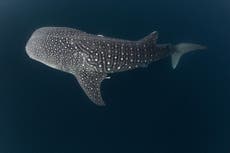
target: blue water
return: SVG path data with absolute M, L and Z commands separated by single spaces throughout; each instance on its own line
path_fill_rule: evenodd
M 39 1 L 25 0 L 0 0 L 0 153 L 230 153 L 230 53 L 230 0 L 113 0 L 43 0 Z M 139 39 L 155 30 L 159 32 L 159 43 L 170 43 L 189 42 L 199 43 L 209 46 L 207 50 L 188 54 L 182 58 L 176 70 L 172 70 L 170 63 L 170 57 L 152 64 L 146 69 L 139 69 L 122 73 L 113 74 L 111 79 L 103 82 L 102 87 L 103 98 L 107 103 L 107 107 L 98 107 L 91 102 L 84 93 L 73 76 L 50 68 L 28 58 L 25 52 L 25 45 L 32 32 L 36 29 L 45 26 L 63 26 L 77 28 L 91 33 L 133 40 Z

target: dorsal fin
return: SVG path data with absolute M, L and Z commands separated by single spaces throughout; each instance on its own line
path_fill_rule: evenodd
M 158 33 L 159 32 L 155 31 L 151 33 L 140 40 L 140 41 L 144 43 L 151 42 L 154 44 L 158 43 L 157 42 L 158 37 Z

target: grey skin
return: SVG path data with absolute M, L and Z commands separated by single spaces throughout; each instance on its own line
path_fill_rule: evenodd
M 173 68 L 176 68 L 180 58 L 184 53 L 195 50 L 205 49 L 205 47 L 200 45 L 188 43 L 181 43 L 177 45 L 165 44 L 158 44 L 156 43 L 158 36 L 157 32 L 153 32 L 142 39 L 135 41 L 124 40 L 105 37 L 101 35 L 95 35 L 71 28 L 61 27 L 45 27 L 37 30 L 33 33 L 26 45 L 26 51 L 29 57 L 35 60 L 45 64 L 51 67 L 74 75 L 90 100 L 96 104 L 101 106 L 106 105 L 102 98 L 100 88 L 102 80 L 106 79 L 108 74 L 130 70 L 141 67 L 145 67 L 152 62 L 156 61 L 171 55 L 172 57 L 172 64 Z

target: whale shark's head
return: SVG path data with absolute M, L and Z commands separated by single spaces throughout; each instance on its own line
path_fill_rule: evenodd
M 59 67 L 60 63 L 57 52 L 56 48 L 53 48 L 56 46 L 51 43 L 54 40 L 48 39 L 48 35 L 47 28 L 40 28 L 34 32 L 28 41 L 26 45 L 26 52 L 28 56 L 32 59 L 40 62 L 51 67 L 56 69 L 60 69 Z

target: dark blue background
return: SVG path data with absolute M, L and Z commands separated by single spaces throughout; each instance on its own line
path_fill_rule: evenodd
M 25 0 L 0 0 L 0 153 L 7 153 L 230 153 L 230 47 L 229 43 L 230 37 L 230 0 L 224 0 L 105 0 L 43 0 L 39 1 Z M 152 64 L 146 69 L 140 69 L 123 73 L 113 74 L 111 79 L 103 82 L 102 89 L 104 99 L 107 103 L 107 107 L 98 107 L 91 103 L 82 90 L 73 76 L 50 68 L 28 58 L 25 52 L 25 45 L 33 30 L 43 26 L 64 26 L 77 28 L 91 33 L 126 39 L 136 40 L 155 30 L 159 32 L 159 43 L 197 42 L 208 46 L 208 50 L 200 52 L 191 53 L 183 57 L 177 69 L 173 71 L 170 64 L 170 57 Z

